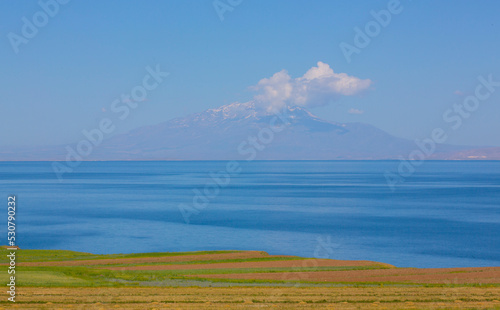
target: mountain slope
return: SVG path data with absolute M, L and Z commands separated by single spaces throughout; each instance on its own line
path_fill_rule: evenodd
M 85 160 L 224 160 L 228 159 L 295 160 L 366 159 L 391 159 L 406 158 L 410 152 L 419 149 L 413 141 L 395 137 L 370 125 L 359 123 L 340 124 L 324 120 L 299 107 L 285 109 L 279 117 L 256 108 L 252 102 L 247 103 L 235 103 L 188 116 L 184 118 L 178 118 L 153 126 L 145 126 L 103 141 Z M 429 159 L 500 159 L 500 148 L 481 149 L 447 145 L 440 145 Z M 35 149 L 20 149 L 9 152 L 0 152 L 0 160 L 64 160 L 67 152 L 64 146 Z

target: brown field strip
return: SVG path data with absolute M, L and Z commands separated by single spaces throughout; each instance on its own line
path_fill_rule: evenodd
M 268 261 L 244 262 L 238 262 L 226 263 L 220 262 L 216 263 L 204 264 L 162 265 L 138 266 L 110 267 L 104 267 L 102 268 L 113 270 L 182 270 L 201 269 L 250 268 L 293 268 L 316 267 L 345 267 L 366 266 L 391 268 L 395 268 L 394 266 L 382 263 L 367 261 L 349 261 L 325 259 L 307 259 L 303 260 Z
M 125 264 L 157 263 L 167 263 L 180 262 L 197 261 L 214 260 L 237 259 L 262 258 L 294 258 L 294 256 L 276 255 L 270 255 L 265 252 L 259 251 L 247 251 L 243 252 L 218 254 L 204 254 L 182 255 L 169 256 L 149 257 L 128 258 L 108 259 L 79 260 L 63 261 L 35 262 L 21 262 L 16 265 L 23 266 L 81 266 L 102 265 Z
M 500 309 L 500 287 L 438 287 L 434 288 L 418 287 L 391 287 L 355 288 L 351 287 L 327 288 L 294 287 L 290 288 L 272 288 L 268 287 L 258 288 L 239 287 L 225 288 L 54 288 L 39 288 L 19 287 L 16 305 L 8 304 L 4 301 L 0 302 L 0 307 L 11 309 L 133 309 L 291 309 L 472 309 Z
M 302 272 L 272 273 L 252 273 L 230 274 L 190 275 L 190 277 L 203 278 L 232 279 L 285 280 L 311 281 L 320 282 L 394 282 L 401 283 L 405 282 L 418 283 L 473 284 L 471 283 L 484 284 L 496 284 L 500 283 L 500 267 L 479 267 L 475 268 L 452 268 L 434 269 L 430 268 L 426 269 L 408 268 L 383 269 L 369 270 L 331 271 Z

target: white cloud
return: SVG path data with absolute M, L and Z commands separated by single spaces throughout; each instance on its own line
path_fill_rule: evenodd
M 286 105 L 291 106 L 296 106 L 311 107 L 325 105 L 332 101 L 337 99 L 342 96 L 351 96 L 359 93 L 369 88 L 372 82 L 370 79 L 362 79 L 342 73 L 335 73 L 328 64 L 322 62 L 318 62 L 316 67 L 312 67 L 301 77 L 292 79 L 286 70 L 276 73 L 271 77 L 260 80 L 256 86 L 251 88 L 259 93 L 254 98 L 257 104 L 269 111 L 275 109 L 279 109 Z
M 348 110 L 348 113 L 351 114 L 363 114 L 364 112 L 364 110 L 354 109 L 356 108 L 350 108 L 352 109 Z
M 291 98 L 294 89 L 293 82 L 285 69 L 281 71 L 276 73 L 272 77 L 263 79 L 259 81 L 257 85 L 252 88 L 259 93 L 253 98 L 260 104 L 266 107 L 271 107 L 275 106 L 279 108 L 286 104 L 286 102 Z

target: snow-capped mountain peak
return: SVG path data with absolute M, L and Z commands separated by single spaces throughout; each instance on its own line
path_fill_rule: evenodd
M 208 115 L 214 118 L 228 119 L 245 118 L 256 117 L 258 113 L 255 106 L 255 103 L 250 101 L 251 102 L 241 103 L 237 102 L 226 105 L 213 109 L 209 109 L 199 115 Z

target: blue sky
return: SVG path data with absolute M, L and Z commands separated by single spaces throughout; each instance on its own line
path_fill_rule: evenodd
M 413 139 L 427 137 L 434 128 L 444 126 L 443 112 L 473 93 L 480 75 L 500 80 L 500 1 L 400 1 L 401 13 L 392 15 L 390 23 L 348 63 L 339 46 L 342 41 L 354 45 L 354 27 L 364 28 L 374 18 L 369 12 L 387 9 L 389 1 L 284 1 L 244 0 L 220 20 L 211 0 L 155 1 L 72 1 L 59 7 L 59 11 L 25 44 L 20 44 L 16 55 L 9 39 L 9 33 L 22 34 L 23 16 L 30 20 L 42 9 L 37 1 L 0 1 L 0 65 L 1 99 L 0 146 L 72 143 L 82 138 L 82 130 L 96 128 L 99 120 L 109 113 L 111 102 L 141 83 L 147 68 L 158 65 L 170 74 L 124 122 L 118 124 L 117 132 L 124 132 L 143 125 L 153 124 L 236 101 L 244 102 L 254 97 L 250 87 L 284 69 L 293 78 L 300 77 L 319 61 L 327 64 L 337 73 L 343 73 L 373 82 L 368 90 L 352 96 L 342 96 L 326 105 L 310 108 L 314 114 L 332 121 L 369 123 L 398 136 Z M 459 144 L 500 146 L 500 88 L 472 114 L 457 131 L 451 132 L 449 142 Z M 363 114 L 352 114 L 352 109 L 359 110 Z

